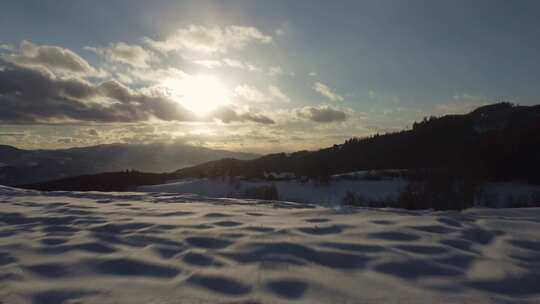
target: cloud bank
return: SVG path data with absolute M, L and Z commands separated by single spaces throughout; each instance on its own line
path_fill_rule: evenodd
M 2 107 L 0 114 L 0 123 L 25 124 L 33 124 L 46 123 L 51 124 L 85 122 L 116 123 L 141 122 L 154 120 L 169 121 L 201 121 L 201 118 L 196 116 L 180 104 L 155 90 L 133 90 L 114 80 L 110 80 L 95 84 L 77 78 L 61 79 L 43 71 L 22 66 L 0 59 L 0 103 Z M 248 121 L 265 124 L 273 123 L 272 119 L 259 114 L 248 112 L 239 113 L 234 109 L 230 108 L 226 111 L 218 112 L 210 118 L 220 119 L 225 123 L 236 121 Z
M 5 60 L 26 67 L 40 68 L 58 76 L 85 76 L 94 77 L 102 76 L 103 72 L 95 69 L 84 59 L 74 52 L 68 49 L 56 46 L 42 45 L 37 45 L 27 41 L 22 41 L 19 48 L 15 50 L 11 53 L 1 57 Z

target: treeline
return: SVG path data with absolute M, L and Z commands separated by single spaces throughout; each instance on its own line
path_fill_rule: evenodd
M 21 185 L 17 187 L 45 191 L 101 191 L 105 192 L 118 191 L 135 191 L 138 186 L 145 185 L 152 185 L 165 183 L 173 177 L 169 174 L 145 173 L 134 170 L 127 170 L 119 172 L 114 172 L 80 176 L 33 184 Z

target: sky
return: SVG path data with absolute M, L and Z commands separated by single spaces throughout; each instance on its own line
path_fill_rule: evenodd
M 316 0 L 190 1 L 85 1 L 8 1 L 0 0 L 0 143 L 30 149 L 51 149 L 111 143 L 181 142 L 212 148 L 261 153 L 315 149 L 340 143 L 351 137 L 361 137 L 404 129 L 425 116 L 464 113 L 482 105 L 502 101 L 526 105 L 537 104 L 540 93 L 540 1 L 465 0 L 445 1 L 434 0 L 320 1 Z

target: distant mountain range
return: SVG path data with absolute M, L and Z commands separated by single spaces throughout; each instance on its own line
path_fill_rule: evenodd
M 165 172 L 171 172 L 180 168 L 218 159 L 226 158 L 251 159 L 258 156 L 253 154 L 210 149 L 184 144 L 109 144 L 88 147 L 52 150 L 23 150 L 10 146 L 0 145 L 0 185 L 13 185 L 33 183 L 76 176 L 106 172 L 129 170 L 135 170 L 158 173 Z
M 412 129 L 399 132 L 373 136 L 366 138 L 353 138 L 342 144 L 315 151 L 301 151 L 289 154 L 281 153 L 268 155 L 253 159 L 240 159 L 234 156 L 203 163 L 195 166 L 183 168 L 171 173 L 159 175 L 148 175 L 138 172 L 124 173 L 122 183 L 115 186 L 113 182 L 119 173 L 74 178 L 25 186 L 29 188 L 43 190 L 132 190 L 139 185 L 160 183 L 170 179 L 234 176 L 243 176 L 247 178 L 265 178 L 270 173 L 280 173 L 287 172 L 291 175 L 313 179 L 325 179 L 331 175 L 362 170 L 383 169 L 407 169 L 413 171 L 442 171 L 453 176 L 471 178 L 477 180 L 489 180 L 502 181 L 515 180 L 540 184 L 540 106 L 517 106 L 506 102 L 481 107 L 465 115 L 448 115 L 440 117 L 426 117 L 423 121 L 414 123 Z M 149 147 L 148 154 L 158 153 Z M 158 159 L 156 155 L 149 159 Z

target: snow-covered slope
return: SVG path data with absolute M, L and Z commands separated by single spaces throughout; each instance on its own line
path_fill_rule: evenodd
M 64 304 L 74 303 L 325 303 L 540 303 L 540 209 L 475 209 L 464 212 L 417 212 L 383 209 L 334 209 L 294 203 L 227 199 L 211 199 L 197 196 L 150 193 L 82 193 L 62 192 L 44 193 L 0 187 L 0 303 Z

